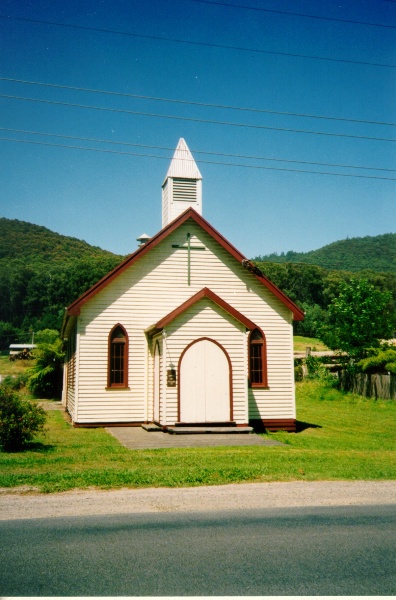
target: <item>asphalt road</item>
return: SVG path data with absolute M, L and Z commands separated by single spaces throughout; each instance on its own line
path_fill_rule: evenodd
M 396 512 L 395 505 L 304 507 L 195 512 L 147 513 L 62 517 L 0 521 L 0 595 L 5 596 L 121 596 L 328 595 L 396 595 Z

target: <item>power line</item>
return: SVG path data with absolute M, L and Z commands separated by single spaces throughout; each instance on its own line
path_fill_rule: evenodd
M 272 167 L 261 165 L 252 165 L 203 160 L 199 160 L 200 164 L 201 163 L 242 168 L 279 171 L 296 173 L 309 174 L 333 176 L 353 178 L 392 181 L 396 181 L 396 178 L 378 176 L 340 173 L 294 169 L 278 167 Z M 169 161 L 170 157 L 151 154 L 145 154 L 88 147 L 57 144 L 32 140 L 22 140 L 14 138 L 8 138 L 0 137 L 0 140 L 13 142 L 39 145 L 53 147 L 91 151 L 111 154 L 131 156 L 138 156 L 148 158 L 155 158 Z
M 359 165 L 348 165 L 337 163 L 316 162 L 263 156 L 224 153 L 192 149 L 193 154 L 200 154 L 214 156 L 252 160 L 270 161 L 317 166 L 323 166 L 341 168 L 357 169 L 375 171 L 396 172 L 396 169 L 385 168 L 381 167 L 371 167 Z M 145 148 L 159 150 L 174 151 L 173 147 L 157 146 L 120 141 L 74 136 L 44 132 L 19 129 L 0 127 L 0 131 L 3 131 L 48 137 L 52 137 L 89 142 L 102 143 L 113 145 L 119 145 L 133 147 Z
M 90 93 L 154 101 L 172 103 L 193 106 L 231 110 L 261 114 L 272 114 L 284 116 L 290 116 L 302 118 L 309 118 L 321 120 L 327 120 L 362 124 L 381 125 L 396 127 L 396 123 L 347 118 L 303 113 L 299 113 L 288 111 L 278 111 L 267 109 L 260 109 L 256 108 L 217 104 L 166 98 L 111 91 L 73 86 L 17 79 L 13 78 L 0 77 L 0 81 L 5 81 L 52 88 L 63 89 L 74 91 L 81 91 Z
M 25 22 L 55 26 L 80 30 L 111 34 L 150 40 L 171 42 L 173 43 L 191 45 L 197 46 L 255 53 L 307 59 L 359 65 L 392 68 L 396 68 L 396 64 L 382 63 L 375 63 L 367 61 L 359 61 L 353 60 L 302 54 L 276 51 L 262 50 L 252 48 L 235 46 L 218 44 L 206 42 L 200 42 L 162 36 L 145 35 L 132 33 L 116 30 L 97 28 L 67 24 L 57 22 L 0 15 L 0 18 Z
M 119 109 L 89 105 L 85 105 L 52 100 L 31 98 L 4 94 L 0 94 L 0 97 L 17 100 L 69 107 L 118 113 L 123 114 L 131 114 L 137 116 L 145 116 L 149 117 L 201 123 L 253 129 L 296 133 L 316 135 L 377 141 L 396 142 L 395 138 L 387 138 L 340 133 L 317 131 L 312 131 L 301 129 L 284 128 L 278 127 L 226 121 L 221 121 L 191 117 L 185 117 L 173 115 L 168 115 L 123 109 Z
M 225 2 L 216 2 L 208 0 L 191 0 L 194 2 L 200 3 L 208 5 L 231 7 L 232 8 L 243 9 L 252 11 L 286 15 L 326 21 L 346 23 L 358 25 L 396 29 L 396 25 L 390 25 L 353 20 L 336 18 L 319 16 L 305 13 L 296 13 L 287 11 L 270 9 L 233 4 Z

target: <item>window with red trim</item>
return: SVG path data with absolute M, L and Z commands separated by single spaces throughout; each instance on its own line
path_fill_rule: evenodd
M 266 352 L 266 347 L 264 334 L 258 329 L 254 329 L 250 334 L 249 339 L 249 380 L 251 387 L 267 387 L 267 375 Z
M 128 337 L 124 328 L 120 325 L 116 325 L 110 333 L 109 338 L 108 367 L 108 387 L 128 387 Z

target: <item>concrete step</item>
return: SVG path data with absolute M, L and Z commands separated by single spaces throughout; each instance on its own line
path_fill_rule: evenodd
M 163 430 L 163 429 L 154 423 L 150 423 L 146 424 L 143 424 L 141 427 L 148 432 L 162 432 Z
M 248 434 L 253 432 L 253 428 L 248 426 L 242 427 L 226 426 L 222 426 L 218 427 L 209 425 L 207 426 L 198 426 L 192 427 L 186 426 L 168 427 L 167 431 L 172 434 L 182 435 L 191 434 Z

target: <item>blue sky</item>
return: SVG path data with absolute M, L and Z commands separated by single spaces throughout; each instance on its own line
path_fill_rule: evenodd
M 203 216 L 247 257 L 274 252 L 309 251 L 340 239 L 396 232 L 396 2 L 389 0 L 257 0 L 67 0 L 0 0 L 0 128 L 0 216 L 32 222 L 122 255 L 136 250 L 136 237 L 145 232 L 151 236 L 161 229 L 161 186 L 179 137 L 184 137 L 203 175 Z M 340 173 L 345 176 L 317 174 L 313 172 Z

